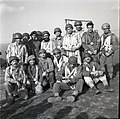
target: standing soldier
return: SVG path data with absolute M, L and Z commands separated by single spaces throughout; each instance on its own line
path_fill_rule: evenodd
M 54 33 L 56 37 L 53 39 L 55 43 L 56 48 L 57 48 L 61 49 L 62 47 L 63 38 L 61 34 L 62 33 L 61 29 L 57 27 L 57 28 L 54 29 Z
M 78 38 L 74 32 L 73 31 L 73 26 L 71 24 L 67 24 L 65 27 L 65 29 L 67 33 L 64 37 L 63 42 L 63 47 L 67 53 L 68 58 L 69 57 L 72 56 L 76 56 L 79 64 L 81 64 L 81 58 L 79 49 L 81 46 L 82 42 L 80 42 Z
M 55 42 L 54 41 L 50 39 L 50 33 L 48 31 L 44 31 L 42 32 L 43 36 L 43 40 L 41 44 L 41 49 L 45 49 L 47 53 L 47 56 L 51 58 L 52 58 L 53 52 L 53 51 L 55 48 Z
M 88 24 L 87 22 L 87 26 L 86 24 L 88 31 L 84 33 L 83 32 L 82 40 L 83 44 L 82 45 L 84 49 L 84 53 L 88 53 L 91 54 L 93 59 L 98 59 L 98 54 L 100 47 L 100 37 L 98 33 L 99 32 L 93 31 L 94 26 L 93 22 L 89 22 Z
M 37 36 L 37 32 L 36 31 L 32 31 L 30 35 L 31 37 L 30 41 L 29 41 L 31 49 L 31 54 L 29 55 L 35 55 L 33 56 L 38 57 L 38 53 L 40 49 L 41 45 L 41 43 L 38 39 Z
M 25 46 L 26 46 L 28 53 L 29 56 L 30 54 L 30 46 L 29 41 L 30 37 L 28 33 L 23 33 L 23 36 L 22 41 Z
M 116 36 L 113 32 L 112 34 L 110 30 L 110 25 L 108 23 L 104 23 L 101 28 L 102 28 L 103 32 L 104 32 L 101 37 L 101 45 L 100 50 L 101 52 L 100 63 L 102 66 L 106 64 L 107 66 L 107 70 L 109 78 L 112 79 L 113 77 L 113 66 L 112 61 L 114 53 L 118 46 L 118 41 Z
M 79 40 L 79 42 L 83 43 L 82 42 L 82 37 L 83 33 L 82 26 L 82 22 L 80 21 L 76 21 L 75 20 L 74 25 L 76 29 L 76 31 L 75 32 Z M 84 50 L 82 46 L 80 48 L 81 62 L 83 58 L 82 59 L 83 55 L 82 57 L 83 53 Z
M 19 63 L 27 63 L 28 54 L 26 46 L 22 44 L 24 43 L 21 42 L 21 40 L 23 37 L 21 33 L 15 33 L 14 36 L 15 42 L 8 45 L 8 47 L 6 51 L 7 55 L 6 54 L 6 58 L 9 64 L 9 60 L 10 56 L 15 56 L 19 58 Z

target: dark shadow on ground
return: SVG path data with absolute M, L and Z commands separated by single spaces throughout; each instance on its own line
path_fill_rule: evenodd
M 103 116 L 99 116 L 99 117 L 94 118 L 97 119 L 109 119 Z M 111 119 L 112 119 L 112 118 L 111 117 Z
M 46 99 L 44 100 L 40 103 L 38 105 L 32 106 L 24 111 L 20 113 L 19 114 L 12 117 L 10 118 L 13 119 L 36 119 L 38 115 L 39 114 L 44 113 L 47 109 L 51 108 L 53 104 L 52 103 L 48 103 Z
M 9 115 L 13 114 L 16 110 L 22 107 L 24 107 L 32 103 L 32 101 L 26 101 L 22 103 L 24 104 L 21 104 L 21 99 L 18 99 L 14 104 L 8 107 L 4 107 L 0 109 L 0 114 L 2 119 L 6 119 Z
M 113 66 L 113 77 L 114 79 L 119 71 L 119 63 Z
M 89 117 L 87 113 L 85 112 L 81 112 L 80 114 L 75 117 L 75 119 L 89 119 Z
M 59 110 L 56 114 L 53 119 L 61 119 L 65 117 L 71 112 L 72 108 L 71 106 L 67 106 Z

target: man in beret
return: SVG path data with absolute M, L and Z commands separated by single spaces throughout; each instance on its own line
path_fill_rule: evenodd
M 4 85 L 7 93 L 9 97 L 9 99 L 7 105 L 10 105 L 14 103 L 15 99 L 15 98 L 18 94 L 19 90 L 22 86 L 25 86 L 26 82 L 25 71 L 24 73 L 23 66 L 22 68 L 19 64 L 18 65 L 19 61 L 18 57 L 14 56 L 10 56 L 9 60 L 10 66 L 7 67 L 5 71 L 5 81 Z M 28 95 L 27 95 L 24 97 L 25 101 L 28 97 Z
M 65 29 L 67 33 L 64 37 L 63 40 L 63 48 L 64 48 L 66 52 L 68 57 L 72 56 L 76 56 L 79 64 L 81 64 L 81 58 L 79 49 L 81 46 L 82 42 L 79 41 L 81 40 L 77 39 L 79 38 L 75 36 L 77 35 L 73 32 L 73 26 L 70 24 L 66 24 Z
M 59 95 L 61 90 L 69 90 L 73 89 L 74 90 L 71 96 L 67 96 L 67 101 L 73 102 L 75 101 L 77 96 L 82 93 L 82 92 L 84 81 L 82 78 L 82 69 L 81 64 L 80 66 L 77 62 L 77 58 L 75 56 L 71 56 L 68 61 L 68 63 L 65 67 L 65 77 L 63 77 L 61 78 L 61 82 L 56 82 L 53 87 L 53 91 L 54 97 L 52 97 L 48 98 L 48 102 L 54 102 L 62 100 L 62 97 Z

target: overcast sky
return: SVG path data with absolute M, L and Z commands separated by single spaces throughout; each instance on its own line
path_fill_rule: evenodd
M 65 29 L 64 31 L 65 23 L 65 18 L 76 19 L 87 20 L 91 20 L 93 21 L 95 25 L 95 29 L 98 29 L 100 36 L 102 32 L 101 27 L 103 23 L 107 22 L 111 24 L 111 29 L 113 30 L 117 30 L 118 28 L 119 14 L 118 12 L 119 0 L 21 0 L 17 1 L 13 0 L 0 0 L 0 43 L 7 43 L 11 42 L 12 36 L 12 34 L 16 32 L 20 32 L 22 33 L 26 32 L 30 33 L 33 30 L 41 30 L 39 31 L 48 30 L 50 33 L 52 38 L 54 36 L 53 31 L 55 27 L 59 27 L 63 30 L 63 34 L 61 35 L 64 35 Z

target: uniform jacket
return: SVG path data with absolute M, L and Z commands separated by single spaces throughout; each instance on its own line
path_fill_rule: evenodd
M 64 70 L 66 63 L 67 65 L 68 59 L 66 56 L 61 56 L 61 57 L 58 63 L 58 59 L 57 61 L 56 57 L 54 57 L 54 61 L 52 62 L 54 62 L 55 70 L 55 76 L 57 80 L 61 80 L 61 79 L 64 74 Z
M 72 56 L 76 56 L 78 59 L 78 63 L 80 63 L 81 65 L 80 53 L 79 49 L 82 43 L 80 41 L 75 33 L 70 34 L 72 35 L 67 34 L 64 36 L 63 41 L 63 47 L 67 52 L 67 56 L 69 57 Z M 77 48 L 77 50 L 73 52 L 68 51 L 66 50 L 72 50 L 73 48 Z
M 9 46 L 8 44 L 8 47 L 6 51 L 7 55 L 6 56 L 7 61 L 9 62 L 10 55 L 11 56 L 17 56 L 19 58 L 19 62 L 23 62 L 27 63 L 28 54 L 26 46 L 22 44 L 17 45 L 17 44 L 15 41 L 13 44 L 12 42 Z
M 13 83 L 17 83 L 14 81 L 23 81 L 25 84 L 26 79 L 24 78 L 26 78 L 25 75 L 25 74 L 22 67 L 20 66 L 19 66 L 16 68 L 15 68 L 11 66 L 10 66 L 6 68 L 5 73 L 5 81 L 7 81 Z
M 27 72 L 28 78 L 34 80 L 32 79 L 36 79 L 38 82 L 39 74 L 39 69 L 38 65 L 36 65 L 32 66 L 28 65 Z
M 69 63 L 68 63 L 65 68 L 65 77 L 69 77 L 72 83 L 74 83 L 78 81 L 80 79 L 82 79 L 82 69 L 81 65 L 78 64 L 75 68 L 71 69 L 69 65 Z
M 105 52 L 109 52 L 109 55 L 113 54 L 114 52 L 118 47 L 118 40 L 116 36 L 114 35 L 116 34 L 114 34 L 110 32 L 111 33 L 106 34 L 108 35 L 104 34 L 102 35 L 101 38 L 101 50 L 104 55 Z
M 54 44 L 55 42 L 55 47 L 61 49 L 63 44 L 63 37 L 61 36 L 59 37 L 53 38 Z
M 52 60 L 49 58 L 44 59 L 44 60 L 40 58 L 39 59 L 39 66 L 41 67 L 42 71 L 42 72 L 46 72 L 45 71 L 49 73 L 54 71 L 54 66 Z
M 95 50 L 99 50 L 100 46 L 100 38 L 99 34 L 95 31 L 94 31 L 91 33 L 87 32 L 83 33 L 82 40 L 83 44 L 83 48 L 86 50 L 93 52 Z
M 47 41 L 49 42 L 45 42 L 44 39 L 41 43 L 41 49 L 45 49 L 47 53 L 53 54 L 53 50 L 55 49 L 55 42 L 52 40 Z

